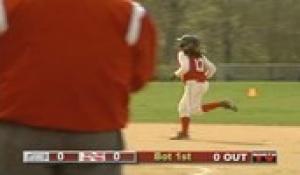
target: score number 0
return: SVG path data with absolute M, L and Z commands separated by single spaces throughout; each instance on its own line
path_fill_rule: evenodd
M 120 152 L 114 152 L 113 155 L 113 160 L 115 161 L 119 161 L 121 157 L 121 156 Z

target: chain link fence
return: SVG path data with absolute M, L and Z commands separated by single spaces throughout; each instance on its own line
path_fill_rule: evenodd
M 277 81 L 300 81 L 300 63 L 263 63 L 259 64 L 239 63 L 218 63 L 217 66 L 217 72 L 213 79 L 217 81 L 256 81 L 254 80 L 262 81 L 266 80 Z M 157 68 L 156 73 L 155 80 L 160 81 L 170 81 L 170 77 L 177 68 L 177 65 L 173 64 L 160 64 Z
M 217 68 L 216 80 L 225 81 L 232 81 L 239 80 L 243 81 L 262 80 L 285 81 L 300 81 L 300 64 L 292 63 L 265 63 L 261 64 L 229 63 L 223 63 L 217 65 L 218 69 Z

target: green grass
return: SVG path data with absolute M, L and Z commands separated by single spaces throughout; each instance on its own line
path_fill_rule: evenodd
M 213 123 L 236 124 L 278 125 L 300 125 L 300 83 L 294 82 L 216 82 L 210 84 L 210 89 L 204 98 L 204 102 L 226 99 L 230 99 L 237 103 L 240 111 L 236 113 L 220 109 L 207 113 L 206 113 L 201 116 L 197 115 L 193 116 L 192 121 L 198 123 Z M 133 96 L 131 107 L 132 117 L 133 122 L 150 122 L 173 123 L 178 121 L 177 112 L 177 104 L 181 97 L 183 90 L 183 86 L 181 83 L 173 82 L 153 82 L 146 89 Z M 254 87 L 258 89 L 259 96 L 250 98 L 246 96 L 246 92 L 249 87 Z

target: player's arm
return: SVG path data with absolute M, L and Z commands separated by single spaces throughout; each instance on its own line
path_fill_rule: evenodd
M 1 35 L 6 31 L 8 27 L 7 23 L 7 19 L 6 12 L 4 4 L 4 0 L 0 0 L 0 35 Z
M 174 73 L 176 76 L 180 78 L 189 71 L 189 60 L 188 60 L 189 58 L 185 55 L 183 51 L 179 51 L 181 52 L 178 52 L 178 57 L 179 67 Z
M 203 57 L 204 61 L 204 66 L 206 71 L 206 75 L 208 79 L 209 79 L 214 76 L 214 75 L 216 72 L 216 66 L 208 59 L 204 56 L 203 55 L 204 59 Z
M 155 61 L 156 53 L 156 32 L 155 27 L 149 15 L 145 12 L 144 8 L 137 4 L 134 5 L 138 9 L 140 16 L 134 17 L 133 18 L 138 21 L 133 22 L 131 27 L 128 28 L 131 30 L 131 35 L 129 32 L 126 38 L 127 42 L 131 45 L 134 54 L 133 63 L 133 74 L 131 84 L 131 93 L 140 90 L 147 82 L 153 78 Z M 139 25 L 140 22 L 140 27 Z

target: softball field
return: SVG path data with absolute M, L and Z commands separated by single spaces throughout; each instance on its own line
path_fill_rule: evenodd
M 300 169 L 299 165 L 300 159 L 300 142 L 299 127 L 283 126 L 253 126 L 231 125 L 213 125 L 209 124 L 205 125 L 197 124 L 192 126 L 191 130 L 192 136 L 192 140 L 182 141 L 184 140 L 176 141 L 168 140 L 169 136 L 173 135 L 176 131 L 177 126 L 173 124 L 133 124 L 125 131 L 127 140 L 127 149 L 134 150 L 242 150 L 265 149 L 273 149 L 278 151 L 278 163 L 274 165 L 226 165 L 204 164 L 160 164 L 153 165 L 149 164 L 125 166 L 125 175 L 164 175 L 168 174 L 177 175 L 257 175 L 295 175 L 300 174 Z
M 212 83 L 209 92 L 203 101 L 212 101 L 218 99 L 228 98 L 234 100 L 239 107 L 239 112 L 235 113 L 224 111 L 220 109 L 206 114 L 202 116 L 193 116 L 191 128 L 191 140 L 169 140 L 169 137 L 174 135 L 178 129 L 176 109 L 176 105 L 182 92 L 182 85 L 179 83 L 153 83 L 143 91 L 133 97 L 132 104 L 132 122 L 124 132 L 126 139 L 127 150 L 193 150 L 197 151 L 216 150 L 276 150 L 278 153 L 278 163 L 270 165 L 262 164 L 232 165 L 212 164 L 154 164 L 126 165 L 124 169 L 126 175 L 165 175 L 167 174 L 178 175 L 265 175 L 269 174 L 276 175 L 295 175 L 300 174 L 300 110 L 299 106 L 300 102 L 300 83 L 248 82 L 227 83 Z M 250 87 L 257 89 L 257 96 L 253 97 L 247 97 L 247 91 Z

